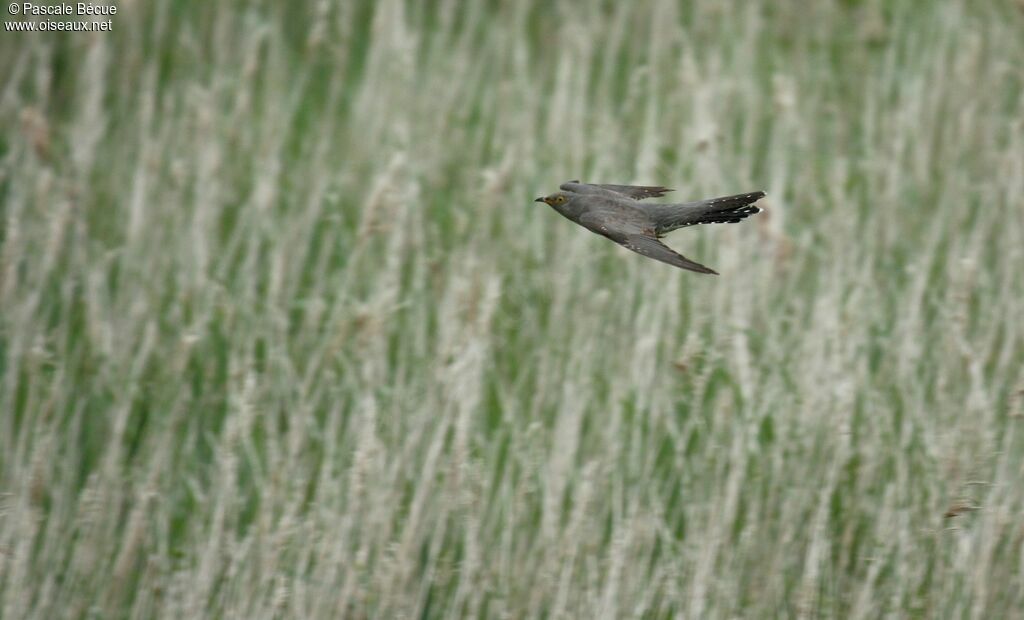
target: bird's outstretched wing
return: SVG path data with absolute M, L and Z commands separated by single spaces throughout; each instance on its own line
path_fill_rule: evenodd
M 680 268 L 700 273 L 717 274 L 717 272 L 685 257 L 665 245 L 656 238 L 653 231 L 644 229 L 629 221 L 623 221 L 620 213 L 596 211 L 583 214 L 579 219 L 579 223 L 593 232 L 606 237 L 632 251 L 661 262 Z
M 561 184 L 560 188 L 564 191 L 572 191 L 578 193 L 588 193 L 588 188 L 598 188 L 618 194 L 638 201 L 643 199 L 662 196 L 666 193 L 674 190 L 660 186 L 642 186 L 607 184 L 596 184 L 582 183 L 577 180 Z
M 700 273 L 717 275 L 716 271 L 689 259 L 676 252 L 655 238 L 647 235 L 629 235 L 620 244 L 624 247 L 647 257 L 684 269 Z

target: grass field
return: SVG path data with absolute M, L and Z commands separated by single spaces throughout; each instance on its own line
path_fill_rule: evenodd
M 885 1 L 421 2 L 122 2 L 110 33 L 0 34 L 0 517 L 0 618 L 759 618 L 786 617 L 1011 618 L 1024 611 L 1024 12 L 1014 0 Z M 647 260 L 580 229 L 533 199 L 570 179 L 667 184 L 677 201 L 764 189 L 766 212 L 739 225 L 685 229 L 666 242 L 723 275 L 703 277 Z

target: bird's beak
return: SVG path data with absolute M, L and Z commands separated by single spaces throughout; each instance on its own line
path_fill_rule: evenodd
M 535 199 L 534 202 L 546 202 L 544 197 L 539 197 Z

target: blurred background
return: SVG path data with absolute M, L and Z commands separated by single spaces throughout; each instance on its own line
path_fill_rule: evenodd
M 1010 617 L 1024 609 L 1024 10 L 1019 1 L 827 1 L 477 2 L 390 0 L 295 3 L 122 0 L 109 32 L 0 34 L 0 552 L 0 617 L 239 618 Z M 764 189 L 766 212 L 737 226 L 701 227 L 673 234 L 668 244 L 723 274 L 703 277 L 646 260 L 580 229 L 532 199 L 572 180 L 669 185 L 673 202 Z

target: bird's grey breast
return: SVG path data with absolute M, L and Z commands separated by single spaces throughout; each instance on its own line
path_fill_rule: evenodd
M 642 225 L 649 221 L 647 214 L 636 202 L 630 199 L 595 195 L 587 195 L 580 198 L 586 205 L 586 212 L 599 212 L 607 214 L 621 221 Z

